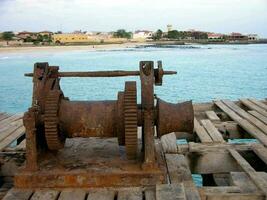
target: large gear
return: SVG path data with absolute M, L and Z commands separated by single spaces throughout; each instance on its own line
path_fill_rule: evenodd
M 125 140 L 126 154 L 128 159 L 135 159 L 137 155 L 137 146 L 138 148 L 137 139 L 137 103 L 136 86 L 136 82 L 132 81 L 128 81 L 130 82 L 125 82 L 124 103 L 124 122 L 125 136 Z
M 60 134 L 58 122 L 58 115 L 59 103 L 61 92 L 58 90 L 53 90 L 49 91 L 45 101 L 44 123 L 45 131 L 45 136 L 49 150 L 58 150 L 64 147 L 65 138 L 61 135 Z

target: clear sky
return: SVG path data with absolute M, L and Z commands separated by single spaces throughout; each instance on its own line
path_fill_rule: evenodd
M 227 33 L 233 32 L 252 33 L 257 33 L 263 37 L 267 37 L 267 0 L 159 0 L 62 0 L 0 0 L 0 31 L 5 31 L 9 30 L 18 31 L 26 30 L 33 31 L 49 30 L 56 31 L 60 30 L 65 32 L 69 32 L 74 30 L 95 31 L 110 31 L 122 28 L 132 31 L 139 29 L 155 30 L 159 28 L 166 30 L 166 24 L 172 24 L 175 29 L 181 30 L 194 29 L 208 31 Z

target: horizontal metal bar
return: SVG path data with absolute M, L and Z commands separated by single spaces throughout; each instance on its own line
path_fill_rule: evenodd
M 129 76 L 139 76 L 140 74 L 140 72 L 138 71 L 128 71 L 118 70 L 116 71 L 97 71 L 79 72 L 58 72 L 58 76 L 61 77 L 112 77 Z M 177 74 L 177 72 L 175 71 L 164 71 L 163 74 L 166 75 L 170 75 Z M 29 77 L 33 77 L 33 73 L 26 73 L 25 76 Z

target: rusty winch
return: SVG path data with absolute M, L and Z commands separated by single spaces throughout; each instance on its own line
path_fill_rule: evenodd
M 155 162 L 154 142 L 155 128 L 157 137 L 172 132 L 193 132 L 193 109 L 191 101 L 176 104 L 168 103 L 154 96 L 154 85 L 162 85 L 162 79 L 164 75 L 177 74 L 173 71 L 164 71 L 160 60 L 156 69 L 152 61 L 140 61 L 139 71 L 105 71 L 83 72 L 59 72 L 59 67 L 55 66 L 49 66 L 48 63 L 37 63 L 35 64 L 33 73 L 26 74 L 26 76 L 33 76 L 33 89 L 32 106 L 24 116 L 24 124 L 26 128 L 27 150 L 27 168 L 32 170 L 37 169 L 38 163 L 38 149 L 44 149 L 56 151 L 64 147 L 65 138 L 82 137 L 117 137 L 120 145 L 125 145 L 127 159 L 131 160 L 137 158 L 138 150 L 138 127 L 142 127 L 142 147 L 143 157 L 142 161 L 144 166 L 153 166 Z M 70 101 L 64 94 L 60 87 L 60 77 L 118 77 L 121 76 L 140 76 L 141 82 L 141 104 L 137 104 L 137 90 L 135 81 L 126 81 L 124 91 L 118 92 L 118 100 L 90 101 Z

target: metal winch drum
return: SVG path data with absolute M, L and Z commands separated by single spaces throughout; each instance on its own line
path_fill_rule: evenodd
M 144 162 L 153 162 L 155 129 L 156 127 L 156 136 L 158 137 L 171 132 L 193 132 L 193 109 L 191 101 L 174 104 L 166 102 L 154 96 L 154 85 L 161 85 L 162 81 L 163 75 L 177 74 L 173 71 L 164 71 L 160 60 L 156 69 L 152 61 L 141 61 L 139 71 L 106 71 L 84 72 L 59 72 L 59 67 L 53 66 L 49 66 L 48 63 L 36 63 L 34 67 L 34 72 L 25 75 L 33 77 L 33 95 L 32 106 L 24 116 L 24 122 L 29 139 L 31 136 L 31 128 L 36 131 L 36 143 L 27 142 L 27 146 L 28 152 L 34 152 L 41 145 L 45 145 L 47 149 L 55 151 L 64 148 L 64 143 L 67 138 L 82 137 L 117 137 L 120 145 L 125 145 L 126 153 L 128 159 L 135 159 L 138 151 L 138 145 L 137 128 L 142 126 L 142 149 L 145 153 Z M 129 81 L 125 82 L 124 91 L 118 91 L 117 100 L 89 101 L 72 101 L 65 97 L 63 92 L 60 87 L 60 77 L 118 77 L 120 76 L 140 76 L 141 82 L 141 104 L 137 104 L 137 90 L 135 81 Z M 30 144 L 36 145 L 36 148 Z M 29 153 L 30 156 L 35 153 Z M 32 121 L 34 118 L 34 125 Z

